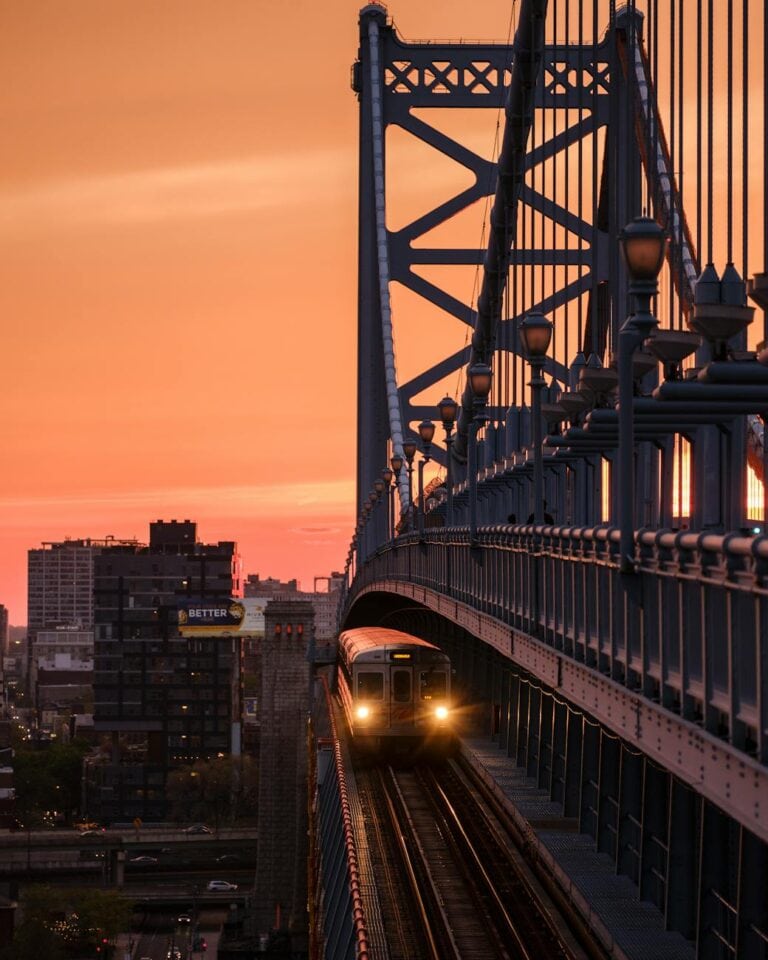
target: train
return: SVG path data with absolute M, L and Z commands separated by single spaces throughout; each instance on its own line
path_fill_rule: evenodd
M 379 627 L 361 627 L 344 631 L 340 634 L 337 688 L 353 743 L 363 751 L 417 752 L 423 749 L 443 754 L 451 749 L 455 738 L 451 700 L 451 665 L 449 657 L 434 644 L 397 630 Z

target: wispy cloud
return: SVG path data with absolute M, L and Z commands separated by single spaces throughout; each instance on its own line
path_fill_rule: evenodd
M 0 497 L 0 514 L 4 525 L 14 525 L 14 517 L 28 526 L 30 510 L 43 515 L 59 514 L 63 516 L 105 514 L 118 518 L 123 513 L 169 511 L 173 516 L 201 514 L 228 517 L 248 516 L 262 518 L 279 515 L 293 517 L 303 514 L 307 519 L 336 516 L 347 511 L 350 503 L 354 501 L 354 484 L 351 479 L 325 482 L 243 486 L 182 487 L 153 490 L 102 492 L 60 496 Z M 333 529 L 326 527 L 303 527 L 301 533 L 331 533 Z
M 123 224 L 145 224 L 168 220 L 206 218 L 306 203 L 309 190 L 315 203 L 320 195 L 331 202 L 336 192 L 345 191 L 355 169 L 356 156 L 339 148 L 298 153 L 279 154 L 204 164 L 173 166 L 101 176 L 42 181 L 15 190 L 8 187 L 0 193 L 0 232 L 14 232 L 56 225 L 67 226 L 80 223 Z M 323 190 L 318 195 L 317 181 L 323 182 Z

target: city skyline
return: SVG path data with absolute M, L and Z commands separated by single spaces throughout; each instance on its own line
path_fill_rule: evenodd
M 6 5 L 0 13 L 3 81 L 0 108 L 8 146 L 0 163 L 2 274 L 0 299 L 7 330 L 1 442 L 6 466 L 0 493 L 0 600 L 9 607 L 12 624 L 25 620 L 27 550 L 46 540 L 138 536 L 152 518 L 193 516 L 207 540 L 238 540 L 247 569 L 303 581 L 342 565 L 354 520 L 357 155 L 357 102 L 349 84 L 349 69 L 357 53 L 359 1 L 323 5 L 230 3 L 225 10 L 213 3 L 131 4 L 130 9 L 85 2 L 64 6 Z M 484 2 L 469 11 L 456 1 L 435 8 L 423 0 L 390 10 L 405 36 L 507 37 L 509 11 Z M 285 325 L 294 327 L 286 354 Z

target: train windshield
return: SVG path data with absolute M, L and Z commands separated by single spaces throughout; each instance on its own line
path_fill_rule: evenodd
M 384 678 L 382 672 L 358 672 L 358 697 L 362 699 L 377 700 L 383 700 L 384 694 Z
M 420 695 L 422 700 L 445 699 L 447 691 L 447 677 L 444 671 L 429 670 L 421 673 L 420 678 Z

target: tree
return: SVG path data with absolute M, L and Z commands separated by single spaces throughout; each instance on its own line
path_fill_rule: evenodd
M 166 785 L 166 793 L 171 805 L 171 814 L 175 820 L 206 820 L 212 823 L 217 831 L 222 823 L 253 815 L 256 807 L 258 785 L 257 766 L 253 758 L 241 756 L 219 758 L 197 762 L 192 766 L 178 768 L 169 775 Z
M 13 942 L 0 955 L 0 960 L 60 960 L 69 956 L 81 957 L 87 955 L 94 956 L 105 940 L 112 943 L 118 933 L 129 926 L 133 904 L 114 891 L 85 888 L 66 889 L 44 885 L 34 885 L 25 889 L 22 897 L 21 910 L 22 920 L 15 932 Z
M 65 822 L 71 823 L 73 814 L 78 805 L 83 757 L 89 748 L 86 742 L 76 740 L 68 744 L 54 744 L 44 750 L 22 747 L 15 752 L 14 771 L 17 817 L 26 825 L 30 820 L 39 820 L 45 811 L 56 809 L 64 816 Z

